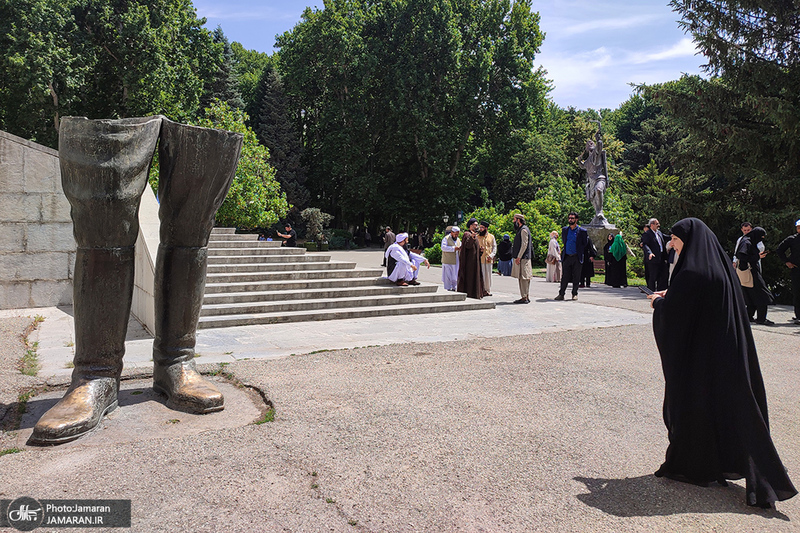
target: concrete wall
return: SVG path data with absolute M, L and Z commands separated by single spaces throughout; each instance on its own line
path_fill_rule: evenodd
M 76 247 L 73 235 L 69 204 L 62 190 L 57 151 L 0 131 L 0 309 L 55 306 L 72 303 L 72 276 Z
M 69 204 L 63 192 L 57 151 L 0 131 L 0 309 L 46 307 L 72 304 L 72 281 L 76 250 Z M 139 213 L 140 229 L 136 247 L 136 262 L 134 298 L 131 312 L 151 333 L 154 329 L 154 266 L 159 236 L 158 204 L 149 185 L 145 191 Z
M 152 189 L 149 185 L 145 190 L 141 202 L 139 212 L 139 220 L 140 226 L 136 246 L 136 259 L 135 282 L 131 312 L 144 326 L 153 335 L 155 328 L 154 301 L 154 276 L 156 255 L 158 249 L 160 224 L 158 216 L 159 205 Z

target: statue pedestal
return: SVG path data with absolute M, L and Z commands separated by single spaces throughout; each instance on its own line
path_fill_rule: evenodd
M 594 219 L 591 224 L 583 227 L 587 230 L 590 239 L 594 245 L 598 252 L 598 254 L 602 254 L 607 241 L 607 237 L 609 233 L 615 235 L 620 233 L 620 230 L 614 225 L 609 223 L 604 218 L 602 219 L 606 222 L 602 224 L 596 224 Z

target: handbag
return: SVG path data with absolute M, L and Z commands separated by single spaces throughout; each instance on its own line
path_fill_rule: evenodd
M 752 271 L 750 266 L 748 264 L 748 268 L 746 270 L 742 270 L 737 267 L 736 270 L 740 283 L 742 287 L 753 288 L 754 284 Z

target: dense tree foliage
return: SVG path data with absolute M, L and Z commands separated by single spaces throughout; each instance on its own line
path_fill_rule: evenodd
M 306 170 L 302 162 L 302 147 L 298 120 L 291 114 L 295 109 L 285 92 L 280 74 L 271 66 L 267 66 L 264 70 L 253 101 L 248 110 L 250 117 L 250 125 L 257 135 L 259 142 L 268 148 L 270 153 L 270 163 L 276 170 L 276 177 L 294 209 L 301 210 L 309 203 L 310 195 L 305 185 L 306 179 Z
M 52 146 L 56 145 L 58 117 L 68 115 L 87 116 L 91 118 L 142 116 L 158 113 L 183 121 L 193 118 L 197 113 L 204 82 L 221 61 L 222 48 L 215 46 L 210 32 L 203 27 L 204 20 L 198 19 L 190 0 L 123 1 L 67 0 L 58 3 L 46 0 L 0 0 L 0 48 L 2 55 L 0 66 L 0 129 Z
M 465 169 L 467 145 L 510 133 L 512 128 L 527 126 L 533 109 L 544 106 L 545 85 L 542 74 L 534 68 L 533 58 L 542 40 L 537 14 L 531 12 L 530 1 L 397 0 L 375 3 L 362 0 L 332 0 L 321 10 L 306 10 L 299 25 L 279 38 L 279 66 L 288 92 L 299 107 L 313 200 L 342 220 L 401 221 L 430 222 L 463 205 L 478 183 Z
M 206 81 L 203 95 L 200 102 L 203 109 L 207 108 L 214 101 L 227 102 L 231 107 L 243 110 L 245 106 L 240 93 L 238 80 L 234 65 L 234 55 L 230 44 L 221 27 L 217 27 L 212 34 L 215 45 L 222 47 L 222 60 L 217 64 L 216 69 Z

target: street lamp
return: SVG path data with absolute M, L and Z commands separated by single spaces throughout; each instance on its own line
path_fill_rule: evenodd
M 445 215 L 442 216 L 442 220 L 446 226 L 449 220 L 449 216 L 445 214 Z

